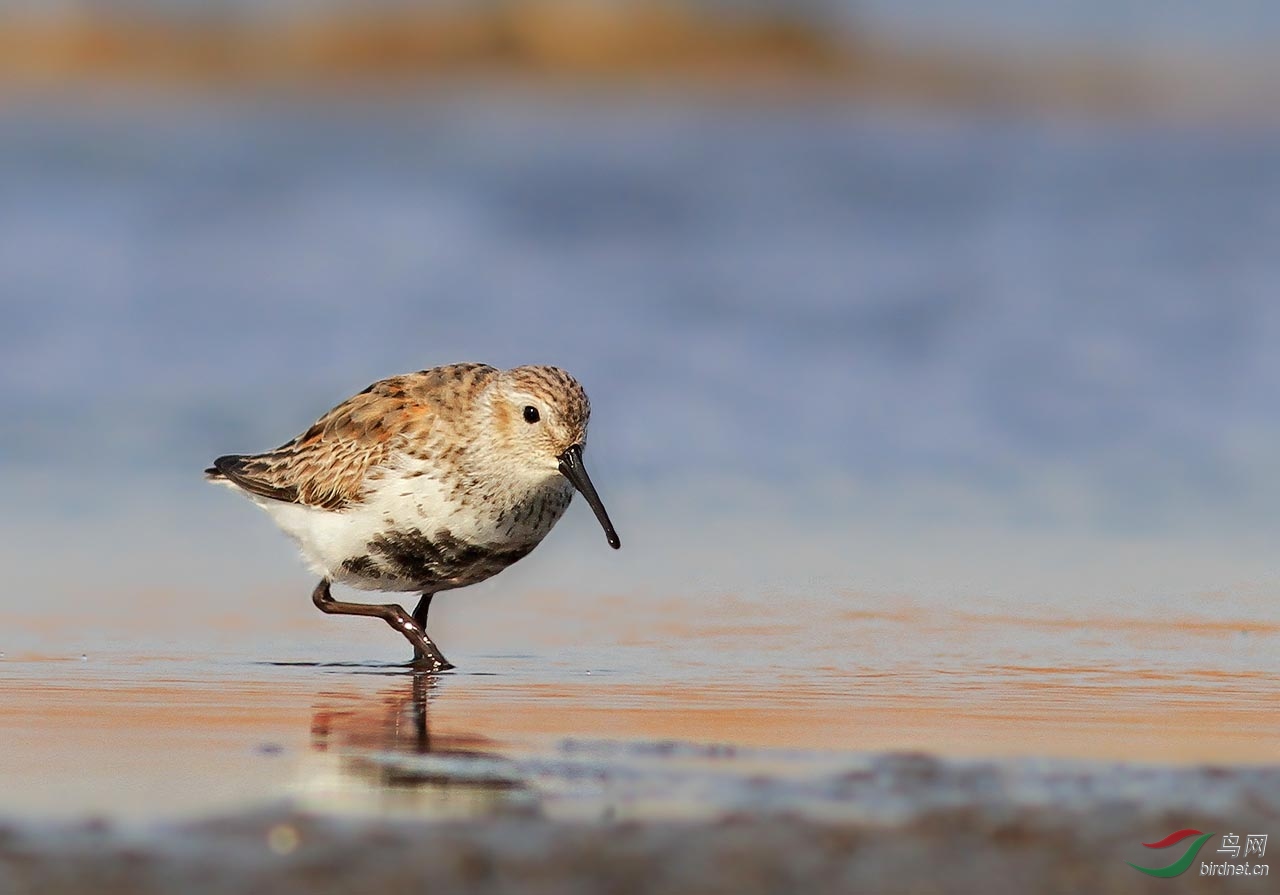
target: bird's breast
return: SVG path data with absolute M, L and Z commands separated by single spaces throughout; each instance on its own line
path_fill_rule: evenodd
M 407 469 L 384 480 L 371 496 L 366 511 L 381 518 L 385 527 L 399 529 L 416 528 L 427 532 L 446 529 L 463 542 L 489 547 L 535 545 L 546 535 L 567 509 L 573 493 L 571 484 L 559 474 L 531 486 L 521 483 L 443 474 L 430 466 Z
M 566 481 L 563 486 L 553 481 L 546 486 L 511 495 L 507 500 L 497 502 L 492 509 L 496 511 L 492 516 L 491 523 L 494 536 L 505 541 L 520 543 L 536 543 L 544 537 L 561 517 L 569 505 L 572 495 L 572 488 Z
M 447 481 L 423 475 L 386 482 L 351 518 L 352 526 L 361 530 L 357 541 L 343 548 L 340 560 L 332 564 L 337 579 L 355 586 L 381 590 L 436 590 L 464 586 L 490 577 L 531 552 L 565 512 L 572 496 L 571 486 L 562 489 L 554 480 L 543 487 L 528 489 L 457 489 Z

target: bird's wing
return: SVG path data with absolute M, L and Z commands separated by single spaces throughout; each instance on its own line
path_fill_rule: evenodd
M 252 494 L 270 499 L 328 509 L 338 509 L 361 502 L 368 473 L 384 464 L 391 452 L 396 417 L 403 414 L 406 403 L 402 390 L 397 398 L 393 380 L 384 380 L 333 408 L 305 432 L 275 450 L 256 455 L 232 455 L 219 457 L 207 473 L 212 477 L 225 478 Z
M 231 455 L 218 458 L 206 472 L 210 479 L 226 479 L 250 493 L 271 499 L 336 511 L 363 502 L 369 485 L 399 450 L 407 449 L 424 458 L 442 410 L 462 396 L 473 398 L 498 370 L 483 364 L 455 364 L 382 380 L 330 410 L 305 432 L 275 450 L 257 455 Z
M 462 379 L 474 387 L 496 370 L 483 365 L 454 365 L 381 380 L 329 411 L 305 432 L 275 450 L 257 455 L 220 456 L 206 473 L 210 479 L 226 479 L 250 493 L 266 498 L 331 510 L 359 504 L 366 495 L 366 486 L 408 440 L 423 445 L 439 414 L 441 392 Z

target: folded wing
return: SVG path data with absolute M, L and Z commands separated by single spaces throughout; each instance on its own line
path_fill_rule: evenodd
M 230 455 L 217 458 L 205 474 L 212 480 L 227 480 L 251 494 L 268 499 L 334 510 L 361 503 L 366 493 L 366 486 L 391 457 L 408 429 L 423 426 L 429 409 L 410 398 L 404 376 L 380 381 L 329 411 L 305 432 L 275 450 L 255 455 Z

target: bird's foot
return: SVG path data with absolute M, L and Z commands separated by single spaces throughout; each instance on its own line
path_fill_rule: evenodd
M 436 673 L 451 670 L 456 667 L 445 658 L 437 649 L 433 654 L 416 654 L 410 665 L 413 669 Z

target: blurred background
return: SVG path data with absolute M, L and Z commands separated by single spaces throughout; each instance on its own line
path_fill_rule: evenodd
M 1267 2 L 955 0 L 572 0 L 244 2 L 240 0 L 0 1 L 0 560 L 6 570 L 0 624 L 60 644 L 71 629 L 136 631 L 144 618 L 243 629 L 268 617 L 310 619 L 310 577 L 263 513 L 200 478 L 213 456 L 275 447 L 343 398 L 384 376 L 460 360 L 563 365 L 587 385 L 594 407 L 588 462 L 626 545 L 610 552 L 585 507 L 576 506 L 539 552 L 441 615 L 440 625 L 500 629 L 519 617 L 491 610 L 532 592 L 608 595 L 696 614 L 699 595 L 739 594 L 786 604 L 819 593 L 840 605 L 949 607 L 1276 620 L 1280 525 L 1280 131 L 1277 127 L 1280 7 Z M 390 651 L 386 631 L 361 631 Z

